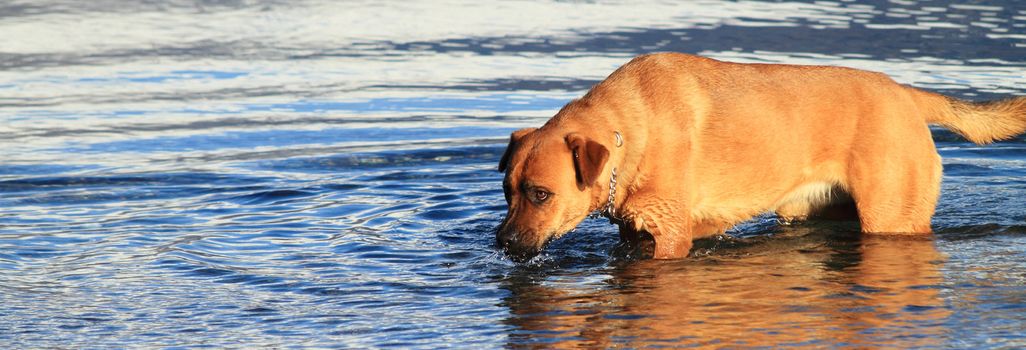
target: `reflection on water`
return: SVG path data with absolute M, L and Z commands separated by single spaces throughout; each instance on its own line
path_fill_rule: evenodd
M 935 247 L 933 240 L 868 237 L 859 240 L 856 235 L 813 232 L 804 237 L 809 248 L 742 257 L 735 256 L 686 262 L 638 261 L 609 269 L 600 281 L 591 281 L 599 276 L 562 275 L 542 282 L 532 281 L 527 277 L 507 281 L 505 287 L 513 293 L 506 302 L 513 313 L 507 322 L 518 329 L 510 341 L 511 345 L 539 343 L 561 348 L 670 345 L 682 343 L 722 346 L 819 346 L 840 345 L 862 347 L 892 346 L 902 348 L 942 346 L 953 331 L 944 321 L 952 314 L 941 295 L 944 257 Z
M 11 348 L 207 346 L 216 347 L 640 347 L 644 346 L 773 347 L 1024 347 L 1026 324 L 1026 138 L 984 147 L 972 145 L 946 131 L 934 131 L 945 164 L 943 193 L 934 224 L 938 234 L 920 241 L 858 236 L 849 226 L 777 227 L 772 217 L 760 217 L 729 232 L 731 237 L 700 242 L 695 257 L 685 262 L 636 261 L 619 252 L 614 227 L 591 220 L 526 266 L 516 266 L 493 250 L 493 231 L 505 209 L 496 164 L 510 130 L 539 124 L 635 54 L 659 51 L 696 53 L 730 61 L 843 65 L 885 72 L 900 82 L 971 99 L 1026 93 L 1026 8 L 1016 1 L 807 1 L 575 2 L 547 1 L 484 3 L 457 1 L 195 1 L 151 2 L 45 0 L 0 2 L 0 342 Z

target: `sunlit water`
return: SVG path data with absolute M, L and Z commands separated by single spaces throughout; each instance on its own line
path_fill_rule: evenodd
M 505 212 L 496 165 L 510 130 L 539 123 L 635 54 L 657 51 L 690 52 L 732 61 L 843 65 L 885 72 L 901 82 L 969 99 L 1026 94 L 1026 6 L 1016 1 L 890 1 L 594 3 L 558 2 L 328 2 L 228 1 L 127 3 L 116 1 L 10 1 L 0 4 L 0 341 L 4 348 L 202 346 L 440 347 L 787 346 L 830 347 L 1026 347 L 1026 138 L 981 148 L 942 131 L 935 134 L 945 167 L 943 194 L 934 220 L 935 236 L 917 240 L 859 236 L 851 225 L 780 227 L 768 215 L 729 231 L 732 237 L 700 242 L 692 258 L 682 261 L 638 261 L 618 253 L 615 227 L 592 219 L 527 265 L 515 265 L 493 250 L 493 230 Z

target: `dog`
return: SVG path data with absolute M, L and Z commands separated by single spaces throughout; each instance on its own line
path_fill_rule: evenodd
M 863 233 L 928 234 L 939 195 L 942 166 L 928 124 L 939 124 L 979 145 L 1010 138 L 1026 131 L 1026 96 L 986 102 L 968 102 L 898 84 L 885 74 L 843 67 L 731 63 L 687 54 L 659 53 L 638 56 L 613 72 L 581 98 L 570 102 L 540 128 L 525 128 L 513 132 L 497 169 L 505 173 L 502 187 L 509 210 L 496 232 L 496 245 L 515 261 L 526 261 L 538 254 L 547 243 L 573 229 L 593 212 L 600 212 L 619 227 L 621 240 L 635 241 L 644 236 L 655 244 L 650 255 L 657 259 L 686 258 L 693 240 L 718 234 L 738 223 L 773 210 L 784 222 L 820 218 L 857 219 Z

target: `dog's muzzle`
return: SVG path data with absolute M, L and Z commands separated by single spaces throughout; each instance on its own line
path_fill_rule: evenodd
M 540 248 L 533 244 L 524 241 L 519 233 L 515 229 L 510 229 L 507 225 L 503 225 L 496 233 L 496 247 L 504 252 L 509 258 L 515 262 L 520 263 L 526 262 L 540 253 Z

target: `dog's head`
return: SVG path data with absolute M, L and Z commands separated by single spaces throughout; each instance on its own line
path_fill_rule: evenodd
M 498 170 L 505 173 L 503 188 L 508 206 L 507 216 L 496 233 L 497 246 L 502 249 L 515 261 L 525 261 L 537 255 L 548 242 L 575 228 L 595 208 L 604 203 L 603 193 L 597 183 L 609 157 L 609 148 L 581 133 L 563 133 L 556 128 L 544 129 L 527 128 L 513 132 L 508 146 L 500 161 Z

